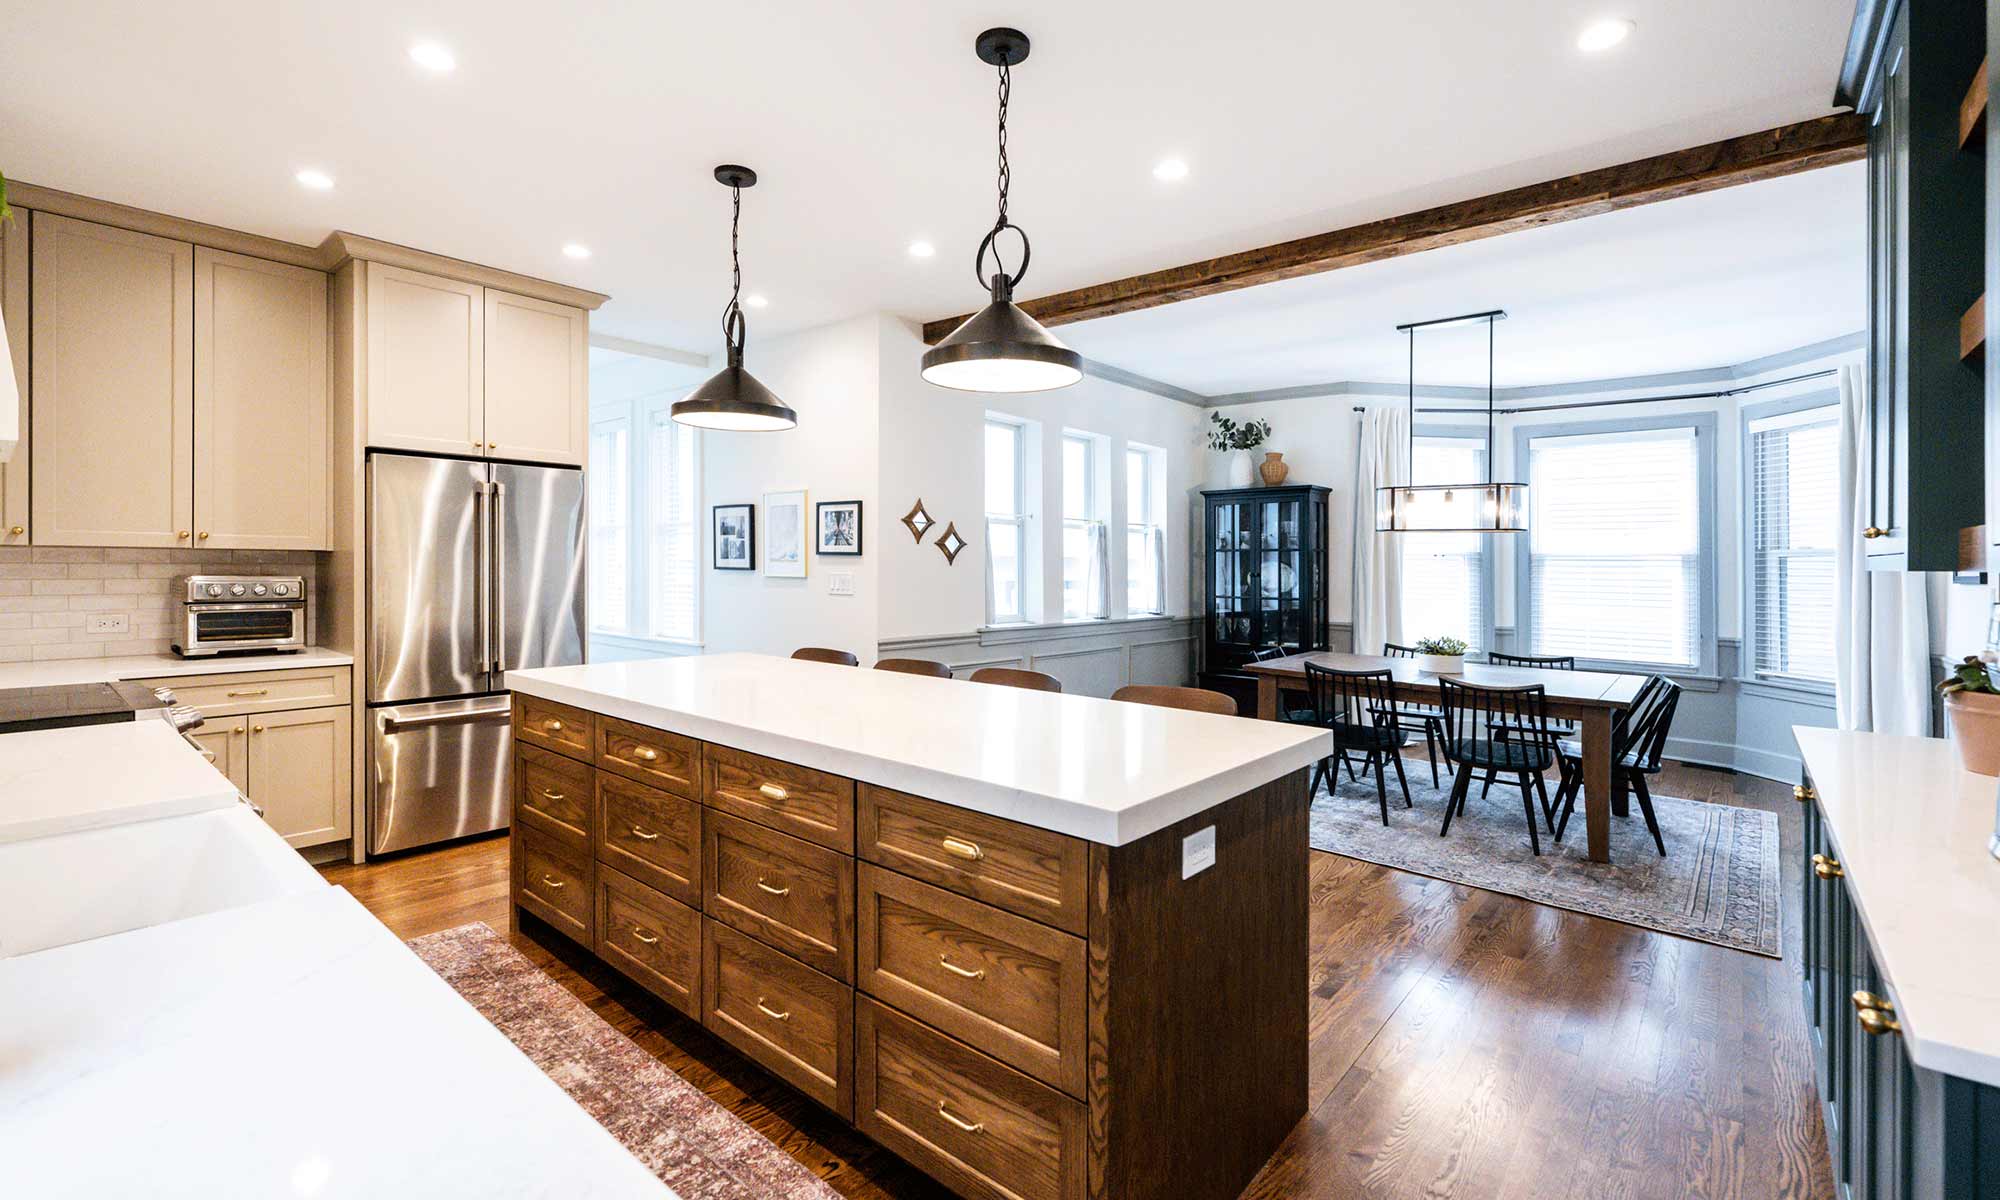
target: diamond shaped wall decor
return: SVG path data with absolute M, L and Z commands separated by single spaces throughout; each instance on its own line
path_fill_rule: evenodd
M 927 531 L 935 525 L 934 520 L 926 511 L 920 497 L 908 513 L 900 520 L 908 528 L 917 542 L 921 543 Z
M 947 524 L 946 529 L 935 544 L 947 559 L 948 564 L 954 564 L 957 556 L 969 543 L 957 533 L 954 522 Z

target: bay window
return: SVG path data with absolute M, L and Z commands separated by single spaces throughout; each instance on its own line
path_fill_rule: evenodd
M 1744 449 L 1748 520 L 1747 604 L 1746 619 L 1750 645 L 1748 677 L 1820 687 L 1831 686 L 1834 677 L 1835 547 L 1838 506 L 1837 446 L 1838 406 L 1823 402 L 1802 408 L 1780 404 L 1746 411 Z

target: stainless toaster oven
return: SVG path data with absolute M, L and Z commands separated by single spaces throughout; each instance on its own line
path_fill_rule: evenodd
M 191 575 L 178 580 L 184 615 L 174 651 L 186 658 L 241 651 L 287 652 L 304 649 L 310 642 L 309 601 L 302 576 L 247 576 Z

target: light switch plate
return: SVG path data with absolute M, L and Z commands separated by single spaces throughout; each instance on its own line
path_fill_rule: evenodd
M 92 613 L 87 617 L 85 629 L 87 633 L 102 634 L 125 633 L 129 631 L 129 616 L 123 613 Z
M 1215 865 L 1217 852 L 1216 847 L 1216 827 L 1212 825 L 1201 829 L 1183 839 L 1182 854 L 1182 876 L 1184 880 Z
M 828 577 L 828 594 L 835 596 L 854 596 L 854 578 L 852 572 L 829 572 Z

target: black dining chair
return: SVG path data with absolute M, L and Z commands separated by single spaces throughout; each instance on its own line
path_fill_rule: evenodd
M 1333 732 L 1335 752 L 1345 762 L 1349 753 L 1360 753 L 1374 770 L 1382 821 L 1389 824 L 1385 772 L 1387 763 L 1394 763 L 1406 807 L 1413 806 L 1402 770 L 1400 750 L 1408 744 L 1409 738 L 1400 726 L 1393 673 L 1387 670 L 1367 671 L 1342 671 L 1307 662 L 1305 666 L 1307 686 L 1316 716 L 1315 723 Z M 1318 780 L 1331 769 L 1331 756 L 1319 762 L 1308 795 L 1316 794 Z
M 1487 661 L 1493 665 L 1552 670 L 1577 671 L 1576 659 L 1573 655 L 1551 656 L 1517 655 L 1496 651 L 1488 651 Z M 1559 737 L 1575 737 L 1578 733 L 1574 723 L 1564 720 L 1552 720 L 1549 727 Z M 1481 798 L 1485 798 L 1494 782 L 1496 774 L 1488 772 L 1482 787 Z
M 1646 778 L 1661 771 L 1664 748 L 1682 689 L 1676 684 L 1658 675 L 1650 677 L 1637 695 L 1631 708 L 1614 721 L 1612 751 L 1614 791 L 1628 787 L 1637 798 L 1649 831 L 1662 858 L 1667 855 Z M 1557 844 L 1561 841 L 1582 784 L 1581 748 L 1576 742 L 1560 742 L 1558 748 L 1561 778 L 1555 803 L 1561 812 L 1554 835 Z
M 1303 705 L 1298 702 L 1301 694 L 1295 690 L 1288 690 L 1281 687 L 1279 693 L 1279 718 L 1289 723 L 1313 725 L 1318 723 L 1317 716 L 1308 696 Z M 1270 645 L 1251 650 L 1248 662 L 1263 662 L 1272 661 L 1286 656 L 1286 650 L 1280 645 Z M 1343 753 L 1340 757 L 1351 781 L 1358 778 L 1352 761 Z
M 1442 710 L 1434 705 L 1404 701 L 1400 713 L 1400 727 L 1408 733 L 1424 735 L 1435 788 L 1439 786 L 1439 744 L 1442 739 Z M 1418 658 L 1419 654 L 1414 647 L 1388 642 L 1384 643 L 1384 656 L 1395 658 Z
M 1535 800 L 1539 797 L 1544 821 L 1553 833 L 1553 810 L 1540 774 L 1557 762 L 1556 738 L 1550 727 L 1546 694 L 1542 685 L 1481 686 L 1446 677 L 1439 680 L 1444 731 L 1444 755 L 1457 769 L 1439 836 L 1446 836 L 1454 816 L 1463 814 L 1473 776 L 1479 772 L 1511 774 L 1518 779 L 1532 850 L 1540 856 L 1539 836 L 1535 819 Z

